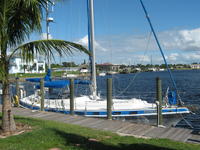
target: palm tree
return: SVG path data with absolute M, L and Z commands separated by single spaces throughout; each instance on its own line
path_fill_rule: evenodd
M 16 127 L 12 112 L 11 105 L 9 89 L 9 61 L 16 53 L 21 56 L 24 60 L 28 62 L 33 60 L 35 54 L 44 55 L 51 57 L 53 57 L 53 54 L 56 52 L 61 55 L 66 54 L 72 54 L 73 50 L 81 51 L 85 52 L 89 54 L 89 52 L 81 45 L 66 41 L 60 40 L 42 40 L 34 41 L 23 44 L 26 40 L 27 41 L 31 33 L 35 31 L 40 32 L 41 30 L 42 11 L 43 11 L 47 2 L 51 3 L 51 0 L 0 0 L 0 71 L 2 78 L 2 85 L 3 93 L 2 100 L 3 104 L 2 109 L 2 130 L 7 133 L 11 133 L 15 131 Z M 7 52 L 11 52 L 10 56 Z

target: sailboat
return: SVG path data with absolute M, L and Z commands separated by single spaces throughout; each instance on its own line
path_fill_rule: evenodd
M 77 115 L 81 115 L 89 117 L 107 117 L 107 100 L 97 96 L 96 69 L 95 62 L 95 57 L 94 34 L 94 19 L 93 0 L 88 0 L 89 28 L 89 49 L 92 53 L 91 62 L 91 68 L 92 72 L 91 79 L 91 84 L 92 94 L 88 96 L 86 95 L 80 96 L 75 98 L 74 102 L 75 112 L 73 112 Z M 112 117 L 118 119 L 122 118 L 131 120 L 133 122 L 139 122 L 141 121 L 147 123 L 151 123 L 149 124 L 155 123 L 153 119 L 155 119 L 157 114 L 156 103 L 149 103 L 144 100 L 136 98 L 126 99 L 118 99 L 114 98 L 112 108 Z M 165 106 L 162 106 L 162 113 L 164 118 L 167 118 L 166 123 L 164 120 L 164 125 L 174 125 L 181 120 L 183 115 L 190 113 L 189 109 L 183 106 L 179 106 L 177 101 L 176 94 L 169 93 Z M 69 97 L 67 98 L 59 98 L 55 99 L 45 98 L 44 105 L 46 111 L 51 111 L 60 112 L 68 114 L 70 113 L 70 101 Z M 26 97 L 20 98 L 20 104 L 28 108 L 37 110 L 40 109 L 40 98 L 38 90 L 36 90 L 35 94 Z M 60 83 L 53 83 L 53 81 L 46 80 L 44 86 L 47 88 L 60 88 L 69 86 L 69 81 L 60 81 Z M 151 28 L 158 43 L 159 48 L 161 49 L 161 53 L 167 66 L 170 77 L 173 77 L 171 73 L 166 62 L 165 58 L 149 18 L 147 18 L 150 23 Z M 89 82 L 75 81 L 75 83 L 80 84 L 90 84 Z M 146 10 L 142 1 L 140 1 L 145 12 L 148 17 Z M 173 83 L 176 87 L 174 80 L 172 79 Z M 39 90 L 39 84 L 37 87 Z

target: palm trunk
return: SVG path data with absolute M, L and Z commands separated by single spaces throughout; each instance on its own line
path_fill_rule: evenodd
M 4 72 L 3 83 L 2 81 L 3 87 L 3 95 L 2 99 L 3 103 L 2 110 L 2 129 L 4 133 L 13 133 L 16 129 L 16 127 L 12 111 L 11 106 L 11 101 L 9 91 L 9 85 L 8 68 L 8 63 L 5 63 L 3 66 Z

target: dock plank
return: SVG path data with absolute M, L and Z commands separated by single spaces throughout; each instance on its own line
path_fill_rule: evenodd
M 191 134 L 191 138 L 190 136 L 187 140 L 187 142 L 193 143 L 200 144 L 200 134 L 199 133 L 197 134 Z
M 84 119 L 77 121 L 73 122 L 73 124 L 81 125 L 86 124 L 88 124 L 88 122 L 95 121 L 91 118 L 87 118 L 85 119 L 84 117 Z
M 136 124 L 132 124 L 132 125 L 120 132 L 126 134 L 130 134 L 134 131 L 140 126 Z
M 104 119 L 100 119 L 98 120 L 93 120 L 87 123 L 83 124 L 84 126 L 92 128 L 98 128 L 98 127 L 101 123 L 105 121 Z
M 176 141 L 181 141 L 186 142 L 188 138 L 189 139 L 190 139 L 192 135 L 191 132 L 191 130 L 184 129 L 180 135 L 176 136 Z
M 117 130 L 117 132 L 122 133 L 124 132 L 122 131 L 128 130 L 126 129 L 131 128 L 132 124 L 133 123 L 127 123 L 129 124 L 125 124 L 124 126 Z
M 164 134 L 165 128 L 160 128 L 156 127 L 154 128 L 145 134 L 145 136 L 150 137 L 156 138 L 160 137 L 161 134 L 162 136 L 163 132 Z
M 132 134 L 140 136 L 145 135 L 145 134 L 147 130 L 150 131 L 149 128 L 150 130 L 151 126 L 141 126 L 141 128 L 139 128 L 131 133 Z

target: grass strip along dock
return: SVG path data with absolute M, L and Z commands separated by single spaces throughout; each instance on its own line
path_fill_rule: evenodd
M 68 149 L 95 149 L 99 150 L 114 149 L 127 149 L 125 150 L 132 149 L 136 150 L 140 149 L 151 150 L 149 149 L 155 150 L 159 149 L 166 150 L 173 150 L 177 149 L 186 150 L 200 150 L 200 145 L 196 144 L 180 143 L 183 142 L 194 142 L 198 143 L 200 140 L 200 135 L 193 135 L 191 130 L 187 129 L 175 128 L 158 128 L 154 126 L 151 126 L 113 120 L 109 120 L 93 118 L 88 118 L 80 116 L 71 116 L 69 115 L 51 112 L 44 112 L 36 111 L 32 112 L 32 110 L 21 108 L 13 108 L 14 114 L 21 117 L 16 117 L 16 121 L 24 123 L 30 125 L 33 130 L 16 136 L 13 136 L 0 140 L 0 149 L 5 150 L 25 150 L 29 149 L 46 150 L 53 148 L 58 148 L 59 150 Z M 123 136 L 116 135 L 118 134 L 123 135 Z M 175 142 L 180 141 L 182 142 Z

